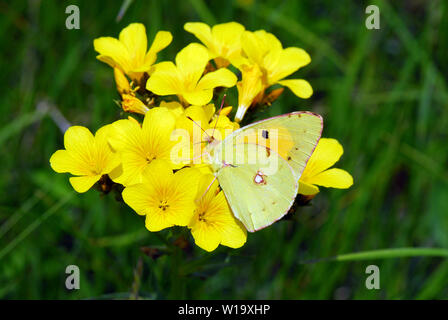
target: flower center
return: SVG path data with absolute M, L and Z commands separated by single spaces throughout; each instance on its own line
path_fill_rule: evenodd
M 204 218 L 205 212 L 200 212 L 198 217 L 199 221 L 206 222 L 208 221 Z
M 152 160 L 156 159 L 157 158 L 153 155 L 147 155 L 146 158 L 146 160 L 148 164 L 152 162 Z
M 166 211 L 169 206 L 169 205 L 166 200 L 161 200 L 159 204 L 159 208 L 163 210 L 161 211 Z

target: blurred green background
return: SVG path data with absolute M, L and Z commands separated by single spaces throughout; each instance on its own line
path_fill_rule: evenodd
M 415 0 L 403 1 L 228 1 L 133 1 L 120 21 L 116 21 L 122 1 L 0 1 L 1 91 L 0 150 L 0 299 L 173 298 L 212 299 L 445 299 L 448 295 L 448 260 L 435 257 L 412 257 L 361 261 L 302 263 L 311 260 L 351 252 L 400 247 L 448 247 L 448 231 L 447 110 L 448 38 L 443 34 L 448 28 L 448 2 Z M 250 30 L 264 29 L 275 34 L 284 45 L 304 48 L 312 57 L 312 63 L 294 75 L 309 80 L 316 93 L 308 100 L 297 99 L 289 90 L 265 112 L 256 116 L 262 118 L 295 110 L 311 110 L 325 116 L 324 136 L 338 139 L 344 147 L 344 155 L 336 166 L 348 170 L 356 182 L 349 190 L 322 189 L 310 206 L 300 208 L 290 220 L 281 221 L 264 230 L 249 235 L 245 246 L 237 250 L 222 247 L 210 254 L 193 245 L 189 251 L 163 255 L 154 260 L 140 249 L 163 245 L 162 237 L 145 229 L 144 220 L 111 194 L 104 196 L 94 190 L 76 195 L 68 183 L 68 175 L 54 174 L 49 165 L 49 158 L 54 151 L 63 147 L 63 136 L 55 121 L 58 111 L 72 124 L 82 125 L 94 130 L 119 118 L 121 113 L 113 100 L 118 99 L 111 68 L 95 59 L 92 40 L 100 36 L 118 36 L 119 31 L 133 21 L 146 24 L 150 42 L 158 30 L 172 31 L 174 42 L 160 54 L 159 61 L 173 58 L 178 50 L 196 39 L 182 28 L 187 21 L 201 21 L 211 24 L 237 20 Z M 81 269 L 81 290 L 69 291 L 65 288 L 65 267 L 72 263 Z M 371 264 L 379 265 L 381 273 L 381 290 L 367 290 L 365 268 Z M 70 3 L 80 6 L 81 30 L 67 30 L 65 9 Z M 379 5 L 381 17 L 381 30 L 367 30 L 365 8 L 370 4 Z M 236 91 L 235 87 L 229 91 L 229 99 L 235 101 Z M 162 231 L 164 238 L 172 235 L 171 231 Z

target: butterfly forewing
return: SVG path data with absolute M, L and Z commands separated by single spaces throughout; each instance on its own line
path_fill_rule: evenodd
M 321 135 L 323 124 L 321 116 L 308 112 L 293 112 L 293 113 L 282 115 L 257 122 L 242 128 L 236 131 L 224 141 L 224 145 L 228 144 L 253 143 L 265 146 L 278 154 L 290 164 L 298 181 L 304 169 L 309 158 L 314 150 Z

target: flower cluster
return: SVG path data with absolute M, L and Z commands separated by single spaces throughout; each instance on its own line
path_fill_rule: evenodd
M 270 105 L 284 90 L 270 88 L 276 84 L 287 87 L 299 98 L 309 98 L 313 92 L 310 84 L 304 79 L 284 79 L 311 62 L 310 56 L 301 48 L 285 48 L 274 35 L 263 30 L 252 32 L 237 22 L 224 23 L 210 27 L 202 22 L 185 23 L 184 29 L 195 36 L 202 43 L 191 43 L 177 53 L 173 61 L 157 62 L 158 54 L 172 42 L 172 34 L 167 31 L 158 31 L 149 49 L 145 26 L 139 23 L 132 23 L 121 31 L 118 38 L 101 37 L 94 40 L 94 48 L 98 53 L 97 59 L 112 67 L 122 110 L 128 116 L 100 128 L 94 135 L 86 128 L 78 126 L 69 127 L 64 136 L 65 149 L 56 151 L 50 159 L 51 166 L 56 172 L 73 174 L 69 181 L 77 192 L 85 192 L 97 183 L 101 184 L 106 178 L 123 187 L 122 198 L 136 213 L 145 217 L 146 228 L 152 232 L 175 226 L 185 226 L 189 228 L 196 244 L 207 251 L 214 251 L 220 244 L 233 248 L 241 247 L 246 241 L 246 229 L 234 216 L 209 166 L 201 160 L 205 141 L 216 132 L 223 138 L 237 129 L 247 112 L 263 105 Z M 342 147 L 336 140 L 322 138 L 308 162 L 299 182 L 299 193 L 310 198 L 319 192 L 318 186 L 341 188 L 348 188 L 353 182 L 351 175 L 340 169 L 329 169 L 343 153 Z M 188 133 L 188 156 L 173 158 L 179 145 L 179 139 L 173 139 L 173 133 L 180 129 Z M 233 106 L 226 106 L 222 97 L 227 88 L 236 87 L 239 102 L 232 122 L 230 116 Z M 200 139 L 190 138 L 198 134 Z M 218 110 L 219 101 L 223 102 Z

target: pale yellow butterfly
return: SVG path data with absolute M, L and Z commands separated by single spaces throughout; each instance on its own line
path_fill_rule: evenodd
M 322 116 L 309 112 L 293 112 L 256 122 L 235 131 L 220 141 L 211 136 L 206 147 L 207 161 L 211 166 L 217 179 L 236 218 L 242 222 L 248 231 L 253 232 L 269 226 L 284 216 L 293 204 L 298 190 L 298 181 L 321 136 L 323 125 Z

